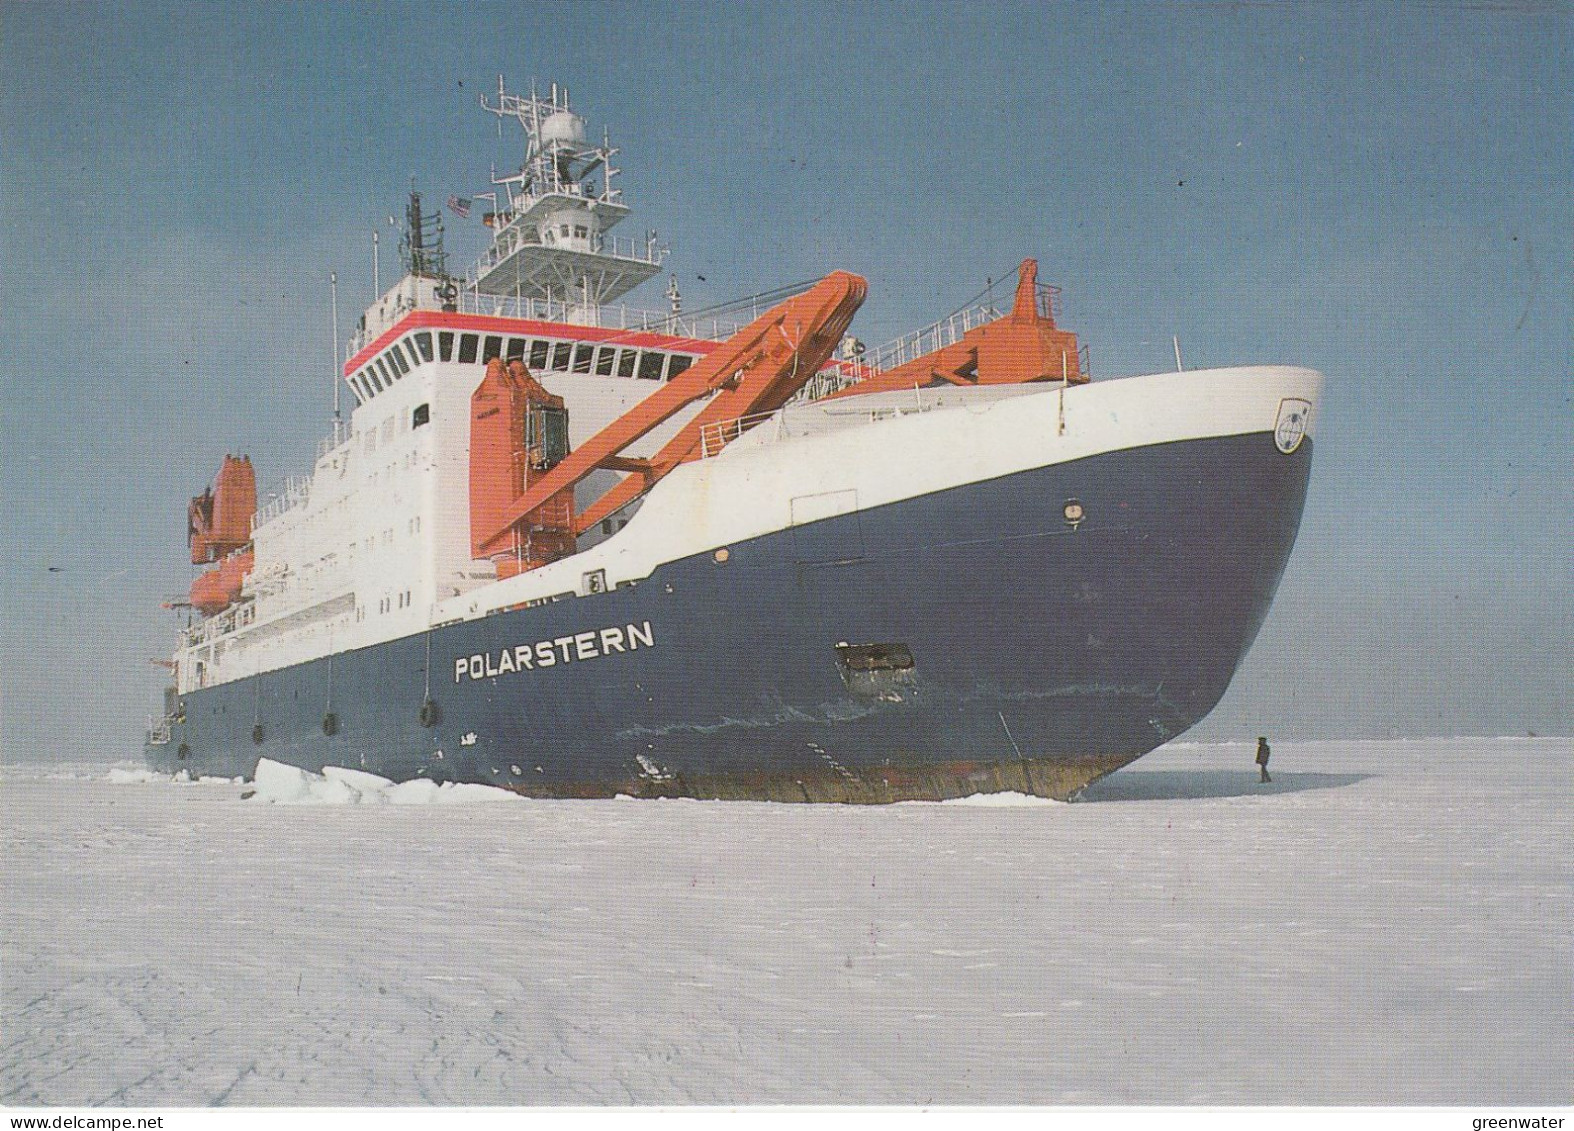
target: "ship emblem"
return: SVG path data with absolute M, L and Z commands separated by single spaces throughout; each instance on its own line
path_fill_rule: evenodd
M 1312 406 L 1307 400 L 1293 398 L 1286 398 L 1281 401 L 1275 429 L 1275 440 L 1278 450 L 1285 454 L 1293 453 L 1300 445 L 1305 436 Z

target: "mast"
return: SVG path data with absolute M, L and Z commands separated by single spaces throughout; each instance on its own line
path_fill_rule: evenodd
M 338 351 L 339 334 L 337 312 L 337 273 L 331 270 L 330 275 L 331 305 L 331 345 L 333 393 L 333 431 L 337 441 L 342 423 L 340 403 L 340 390 L 343 379 L 342 364 Z
M 585 120 L 571 109 L 568 88 L 551 83 L 547 96 L 509 94 L 500 75 L 495 105 L 482 95 L 481 106 L 499 119 L 515 119 L 525 135 L 524 159 L 515 173 L 490 179 L 497 190 L 497 212 L 492 215 L 493 243 L 471 271 L 468 284 L 478 292 L 565 306 L 559 316 L 583 324 L 599 324 L 599 309 L 659 272 L 664 253 L 654 240 L 621 240 L 608 232 L 631 212 L 616 181 L 620 171 L 611 162 L 618 152 L 605 129 L 600 144 L 588 140 Z

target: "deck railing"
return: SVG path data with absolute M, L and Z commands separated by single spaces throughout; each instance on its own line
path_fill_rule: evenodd
M 309 497 L 312 480 L 310 476 L 289 476 L 266 504 L 258 508 L 253 518 L 252 529 L 254 534 L 260 528 L 287 511 L 305 502 Z
M 522 248 L 534 246 L 558 248 L 571 251 L 581 251 L 573 243 L 555 244 L 544 243 L 539 235 L 527 236 L 522 233 L 510 239 L 505 232 L 498 242 L 493 243 L 467 271 L 462 284 L 464 288 L 474 288 L 484 276 Z M 660 266 L 664 257 L 663 249 L 651 240 L 644 241 L 612 235 L 601 235 L 588 241 L 590 254 L 652 266 Z
M 623 304 L 585 307 L 556 300 L 490 294 L 466 289 L 458 293 L 457 304 L 460 313 L 488 316 L 595 326 L 599 328 L 662 333 L 704 340 L 722 341 L 736 334 L 744 324 L 721 318 L 685 316 L 681 313 L 647 311 L 628 307 Z
M 350 422 L 340 419 L 334 421 L 331 433 L 318 442 L 316 453 L 317 460 L 321 460 L 324 456 L 348 443 L 351 438 Z
M 708 458 L 717 454 L 726 446 L 740 437 L 743 433 L 776 415 L 772 412 L 752 414 L 729 420 L 713 422 L 701 428 L 701 458 Z

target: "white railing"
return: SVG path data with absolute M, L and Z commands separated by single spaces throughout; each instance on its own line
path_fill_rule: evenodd
M 256 615 L 255 604 L 249 600 L 242 604 L 237 604 L 201 622 L 181 631 L 179 636 L 181 648 L 187 648 L 207 643 L 232 633 L 253 623 Z
M 797 403 L 817 401 L 852 386 L 873 375 L 875 371 L 862 363 L 834 362 L 813 376 L 807 384 L 790 399 L 788 403 Z
M 571 242 L 547 243 L 538 235 L 515 234 L 506 230 L 501 231 L 493 243 L 465 273 L 464 282 L 465 287 L 474 287 L 482 278 L 524 247 L 540 247 L 574 252 L 587 253 L 584 249 L 575 247 Z M 663 250 L 653 242 L 602 234 L 597 238 L 588 240 L 588 253 L 626 262 L 659 267 L 663 259 Z
M 339 420 L 334 420 L 332 432 L 318 442 L 316 453 L 317 460 L 321 460 L 326 455 L 350 442 L 351 436 L 349 421 Z
M 969 331 L 1002 317 L 1007 311 L 991 301 L 966 307 L 932 324 L 888 342 L 859 359 L 859 363 L 875 373 L 909 363 L 925 355 L 957 343 Z M 1058 318 L 1060 313 L 1060 288 L 1038 283 L 1035 296 L 1037 311 L 1043 317 Z
M 603 235 L 596 243 L 596 249 L 599 254 L 609 255 L 615 258 L 640 262 L 660 266 L 663 259 L 663 250 L 652 241 L 647 240 L 643 249 L 635 238 Z
M 721 341 L 731 337 L 742 328 L 742 324 L 725 319 L 687 317 L 680 313 L 646 311 L 619 305 L 593 306 L 588 310 L 581 305 L 557 300 L 496 295 L 466 289 L 459 293 L 457 305 L 461 313 L 526 320 L 592 325 L 600 328 L 661 333 L 704 340 Z
M 743 433 L 777 414 L 770 412 L 753 414 L 729 420 L 713 422 L 702 427 L 701 434 L 701 458 L 708 458 L 717 454 L 728 444 L 738 439 Z
M 1001 317 L 1002 312 L 993 305 L 979 304 L 957 312 L 933 324 L 897 338 L 871 351 L 861 362 L 875 373 L 906 364 L 928 354 L 956 343 L 969 331 Z
M 271 500 L 258 509 L 253 518 L 252 529 L 254 534 L 260 528 L 287 511 L 306 502 L 309 497 L 312 479 L 308 476 L 289 476 L 277 491 L 272 493 Z

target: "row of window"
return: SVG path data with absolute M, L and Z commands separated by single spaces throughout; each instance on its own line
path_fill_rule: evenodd
M 440 331 L 428 331 L 418 331 L 394 343 L 350 378 L 350 383 L 363 403 L 391 386 L 419 364 L 436 360 L 465 364 L 486 363 L 499 356 L 507 361 L 521 360 L 534 372 L 580 373 L 660 381 L 672 379 L 693 365 L 695 355 L 604 344 Z

